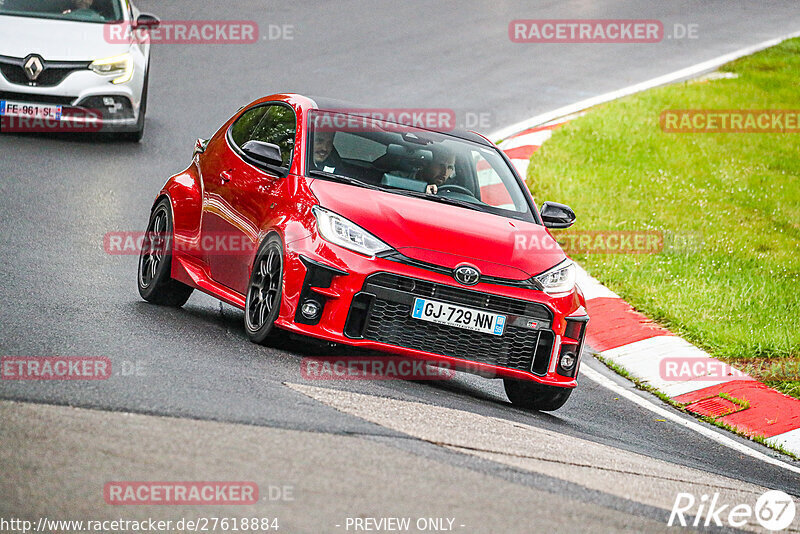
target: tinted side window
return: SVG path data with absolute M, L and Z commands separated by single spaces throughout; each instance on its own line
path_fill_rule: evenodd
M 294 146 L 296 129 L 296 120 L 294 112 L 291 108 L 279 105 L 274 105 L 270 106 L 266 106 L 267 111 L 263 116 L 261 120 L 252 132 L 250 139 L 274 144 L 280 147 L 284 167 L 288 166 L 291 160 Z
M 233 124 L 230 131 L 232 140 L 236 146 L 240 147 L 246 142 L 251 139 L 251 136 L 254 130 L 263 117 L 267 110 L 267 106 L 260 106 L 247 111 Z

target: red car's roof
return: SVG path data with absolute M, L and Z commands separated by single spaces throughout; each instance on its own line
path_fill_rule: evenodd
M 372 106 L 359 105 L 355 103 L 326 97 L 321 97 L 305 95 L 298 95 L 306 98 L 312 101 L 316 109 L 331 111 L 345 111 L 355 115 L 365 114 L 367 110 L 378 109 Z M 435 131 L 487 146 L 495 146 L 483 136 L 471 131 L 465 130 L 461 128 L 453 128 L 446 131 L 432 129 L 431 131 Z M 363 109 L 363 113 L 358 112 Z

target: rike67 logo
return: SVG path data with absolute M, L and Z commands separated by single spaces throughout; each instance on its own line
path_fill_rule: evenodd
M 780 531 L 789 527 L 794 520 L 796 513 L 796 504 L 791 496 L 782 491 L 776 490 L 770 490 L 758 497 L 754 506 L 744 503 L 733 505 L 720 503 L 720 493 L 715 493 L 711 496 L 704 494 L 698 499 L 693 494 L 684 492 L 678 493 L 668 520 L 668 526 L 678 526 L 707 527 L 712 526 L 741 528 L 748 524 L 753 525 L 753 519 L 762 527 L 770 531 Z

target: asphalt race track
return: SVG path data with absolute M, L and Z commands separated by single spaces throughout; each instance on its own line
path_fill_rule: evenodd
M 515 520 L 503 530 L 664 530 L 668 510 L 681 484 L 671 488 L 670 499 L 648 499 L 649 486 L 630 478 L 589 480 L 497 458 L 490 433 L 495 426 L 529 432 L 518 441 L 575 448 L 576 460 L 589 462 L 614 450 L 653 459 L 652 475 L 675 481 L 670 470 L 708 474 L 710 488 L 728 479 L 800 496 L 800 475 L 741 454 L 669 422 L 585 378 L 566 406 L 553 414 L 524 412 L 509 405 L 500 382 L 466 375 L 444 382 L 376 381 L 307 382 L 299 375 L 302 356 L 332 351 L 293 339 L 277 347 L 260 347 L 246 341 L 242 312 L 196 291 L 182 310 L 160 308 L 141 301 L 135 286 L 137 256 L 108 255 L 102 245 L 107 231 L 143 231 L 152 201 L 167 177 L 187 166 L 196 137 L 207 137 L 242 105 L 274 92 L 298 92 L 342 98 L 369 106 L 453 108 L 460 120 L 477 120 L 485 133 L 549 110 L 651 78 L 800 29 L 800 10 L 795 0 L 765 2 L 671 1 L 475 2 L 471 0 L 406 2 L 274 2 L 239 0 L 208 2 L 139 0 L 137 7 L 165 19 L 244 19 L 257 21 L 264 39 L 253 45 L 154 45 L 145 139 L 140 144 L 38 135 L 0 135 L 1 354 L 21 356 L 106 356 L 117 369 L 138 370 L 100 382 L 0 382 L 1 400 L 92 409 L 80 412 L 0 402 L 0 516 L 38 514 L 52 500 L 65 518 L 91 508 L 66 493 L 97 469 L 108 480 L 122 477 L 103 455 L 82 458 L 73 476 L 28 500 L 13 488 L 32 469 L 47 479 L 46 455 L 68 446 L 96 447 L 133 464 L 142 450 L 129 444 L 131 439 L 163 444 L 147 453 L 178 470 L 127 471 L 129 479 L 228 480 L 270 467 L 297 490 L 294 502 L 272 509 L 298 531 L 344 531 L 345 516 L 362 514 L 358 499 L 372 501 L 370 516 L 390 515 L 400 510 L 413 517 L 435 513 L 433 501 L 460 502 L 487 513 L 457 517 L 462 532 L 496 532 L 493 517 Z M 653 44 L 513 44 L 508 37 L 508 22 L 523 19 L 659 19 L 668 31 L 676 24 L 697 24 L 697 39 L 669 39 Z M 300 471 L 288 469 L 294 454 L 317 458 L 325 467 Z M 365 471 L 343 468 L 348 452 L 376 462 Z M 586 354 L 582 363 L 632 390 L 630 385 Z M 269 25 L 292 26 L 292 39 L 269 39 Z M 191 463 L 171 448 L 177 444 L 196 455 Z M 443 436 L 430 429 L 447 427 L 446 422 L 462 421 Z M 394 482 L 401 508 L 394 508 L 389 484 Z M 321 506 L 311 515 L 311 504 L 335 502 L 341 508 Z M 525 491 L 538 506 L 525 509 Z M 406 414 L 392 423 L 384 412 Z M 762 446 L 748 444 L 769 456 L 779 456 Z M 126 413 L 175 417 L 148 419 Z M 314 500 L 300 489 L 316 488 Z M 71 430 L 48 433 L 62 423 Z M 303 523 L 304 512 L 320 523 Z M 486 454 L 467 451 L 471 443 Z M 344 503 L 336 497 L 352 489 Z M 338 486 L 323 482 L 338 476 Z M 441 495 L 434 484 L 448 485 Z M 219 466 L 227 458 L 231 471 Z M 403 477 L 417 471 L 427 476 Z

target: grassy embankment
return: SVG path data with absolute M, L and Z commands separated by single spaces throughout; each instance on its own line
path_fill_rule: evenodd
M 604 105 L 560 128 L 532 159 L 527 180 L 539 204 L 546 199 L 563 202 L 574 208 L 579 218 L 573 230 L 654 230 L 664 232 L 666 248 L 659 254 L 578 254 L 574 258 L 594 276 L 648 316 L 721 359 L 734 363 L 751 358 L 767 358 L 790 368 L 800 363 L 800 133 L 665 133 L 658 122 L 662 111 L 685 109 L 751 110 L 776 109 L 800 110 L 800 38 L 722 66 L 721 71 L 736 74 L 735 78 L 678 84 L 654 89 Z M 800 380 L 782 380 L 768 384 L 800 398 Z

